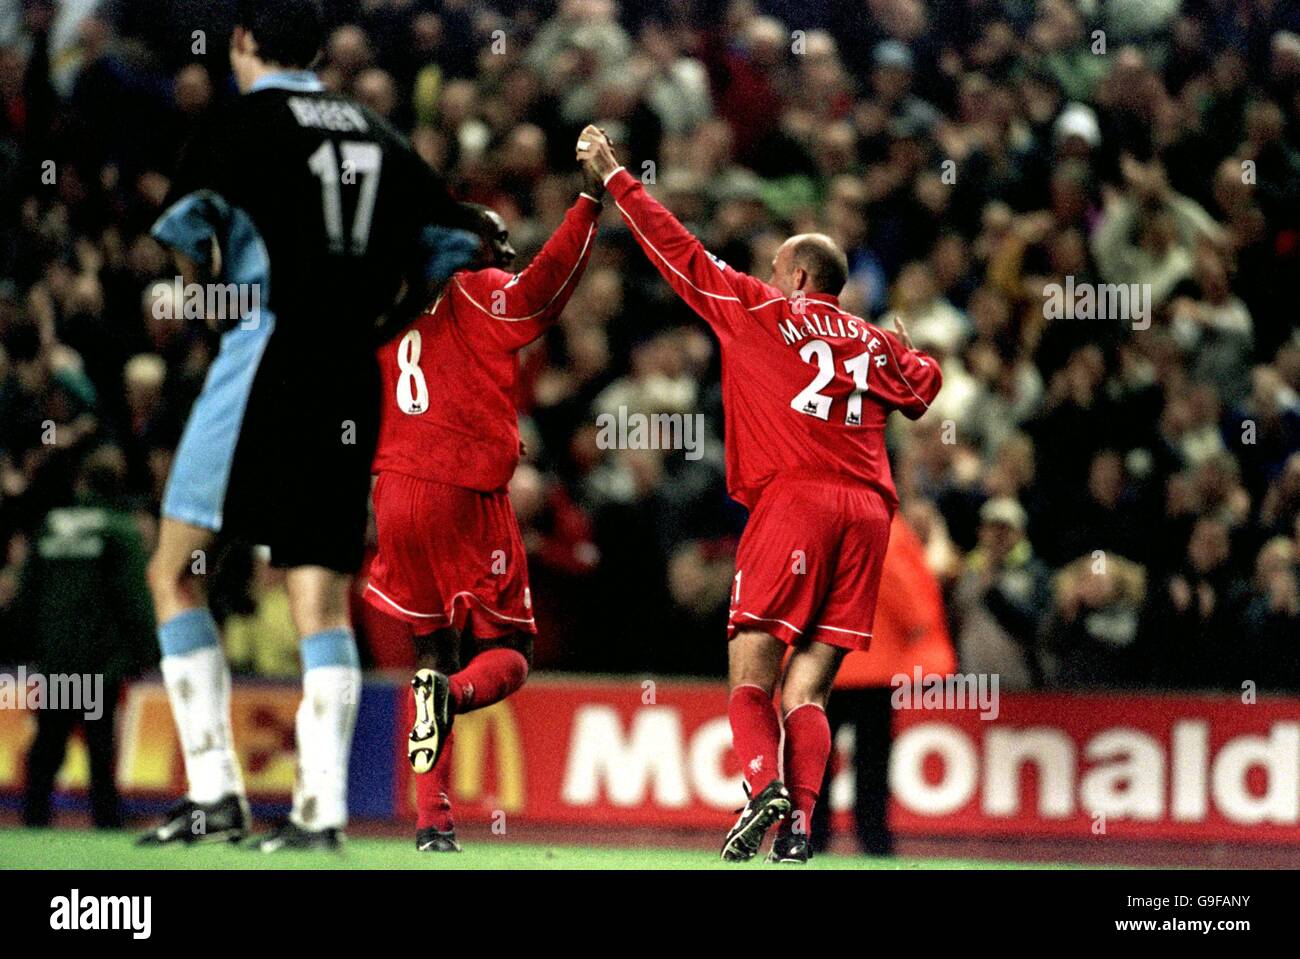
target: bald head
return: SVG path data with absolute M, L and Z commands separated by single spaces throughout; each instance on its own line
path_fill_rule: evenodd
M 848 279 L 848 264 L 846 255 L 836 242 L 825 234 L 809 233 L 792 236 L 779 249 L 773 263 L 772 283 L 788 297 L 801 290 L 805 293 L 825 293 L 838 296 Z

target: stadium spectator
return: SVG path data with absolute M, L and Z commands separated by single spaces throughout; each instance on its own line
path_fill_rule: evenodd
M 1025 689 L 1045 683 L 1040 642 L 1040 623 L 1048 608 L 1049 585 L 1046 568 L 1034 555 L 1025 533 L 1027 518 L 1024 508 L 1012 498 L 990 499 L 980 510 L 979 545 L 968 555 L 966 571 L 956 585 L 953 600 L 959 663 L 964 672 L 999 675 L 1000 689 Z
M 56 676 L 95 682 L 77 706 L 50 703 L 36 712 L 37 730 L 28 756 L 23 821 L 30 826 L 48 826 L 51 822 L 50 801 L 56 775 L 63 764 L 69 735 L 80 725 L 89 755 L 91 816 L 97 828 L 120 827 L 114 739 L 116 707 L 123 683 L 157 661 L 153 614 L 144 581 L 146 555 L 138 525 L 122 505 L 127 467 L 120 449 L 102 445 L 86 455 L 78 470 L 73 504 L 51 510 L 32 541 L 4 625 L 5 641 L 0 660 L 30 662 L 53 690 Z
M 1099 551 L 1092 556 L 1079 557 L 1055 576 L 1053 613 L 1045 625 L 1046 653 L 1053 685 L 1078 688 L 1123 687 L 1139 683 L 1149 671 L 1139 633 L 1146 588 L 1144 567 L 1116 555 Z
M 1277 536 L 1265 544 L 1258 554 L 1250 587 L 1244 591 L 1241 635 L 1244 648 L 1240 661 L 1240 680 L 1251 681 L 1264 688 L 1300 691 L 1300 652 L 1296 646 L 1300 638 L 1300 588 L 1297 584 L 1300 573 L 1300 552 L 1295 541 Z
M 1220 517 L 1204 516 L 1195 521 L 1187 547 L 1185 559 L 1151 593 L 1148 604 L 1149 634 L 1160 643 L 1155 669 L 1157 678 L 1165 685 L 1177 688 L 1235 687 L 1238 682 L 1241 638 L 1229 598 L 1239 586 L 1231 562 L 1230 525 Z

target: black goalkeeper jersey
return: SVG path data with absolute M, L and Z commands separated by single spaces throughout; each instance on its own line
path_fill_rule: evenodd
M 223 282 L 261 283 L 259 309 L 272 314 L 278 335 L 288 336 L 312 352 L 359 345 L 371 337 L 377 318 L 389 311 L 403 279 L 422 288 L 426 271 L 437 252 L 430 226 L 471 226 L 468 212 L 451 198 L 442 180 L 384 119 L 348 98 L 321 90 L 312 74 L 288 74 L 270 78 L 272 84 L 236 98 L 198 132 L 185 150 L 164 213 L 154 231 L 159 238 L 200 264 L 211 265 L 209 240 L 215 237 L 224 257 L 220 278 Z
M 472 226 L 473 213 L 452 199 L 441 180 L 384 120 L 346 97 L 325 92 L 310 72 L 272 74 L 227 106 L 187 146 L 165 210 L 153 228 L 154 236 L 200 266 L 214 281 L 202 285 L 204 314 L 225 333 L 182 437 L 163 502 L 163 515 L 216 531 L 236 525 L 286 559 L 346 568 L 359 561 L 371 461 L 378 427 L 377 321 L 396 331 L 428 303 L 428 287 L 467 263 L 478 239 L 445 228 Z M 393 308 L 401 290 L 409 307 Z

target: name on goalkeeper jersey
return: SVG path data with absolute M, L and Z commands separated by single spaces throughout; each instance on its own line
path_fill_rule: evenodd
M 339 132 L 368 132 L 368 124 L 364 115 L 359 108 L 347 102 L 325 99 L 318 100 L 300 97 L 290 97 L 287 103 L 300 126 Z
M 809 336 L 834 339 L 860 340 L 866 344 L 868 350 L 873 351 L 879 348 L 882 342 L 873 327 L 856 317 L 841 315 L 825 315 L 809 313 L 801 317 L 788 317 L 777 323 L 784 343 L 788 345 L 802 341 Z

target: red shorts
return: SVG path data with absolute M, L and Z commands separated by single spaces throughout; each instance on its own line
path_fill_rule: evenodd
M 779 476 L 764 489 L 739 542 L 728 626 L 728 638 L 745 629 L 766 632 L 794 646 L 813 640 L 853 650 L 865 650 L 869 646 L 893 511 L 877 491 L 835 477 Z
M 518 631 L 536 633 L 529 590 L 526 554 L 509 497 L 505 490 L 487 493 L 382 471 L 372 491 L 379 547 L 370 567 L 365 599 L 377 608 L 414 625 L 418 635 L 449 627 L 468 629 L 475 638 L 492 638 Z

